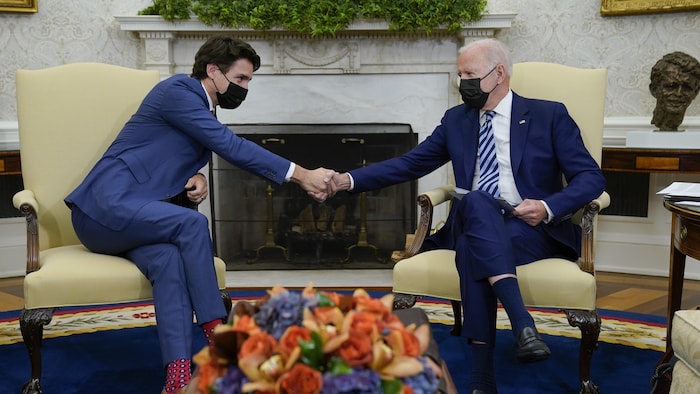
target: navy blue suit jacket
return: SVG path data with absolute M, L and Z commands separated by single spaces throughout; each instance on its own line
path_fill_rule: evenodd
M 580 254 L 580 228 L 569 220 L 572 214 L 604 191 L 605 180 L 598 165 L 586 149 L 580 135 L 580 131 L 562 103 L 525 98 L 513 93 L 510 133 L 511 141 L 510 149 L 511 161 L 516 186 L 522 198 L 544 200 L 552 211 L 555 220 L 543 226 L 550 236 L 569 250 L 564 256 L 575 260 Z M 479 125 L 479 111 L 461 104 L 446 111 L 441 122 L 429 137 L 409 152 L 401 156 L 351 171 L 354 182 L 354 192 L 371 190 L 415 179 L 430 173 L 451 160 L 454 171 L 456 186 L 468 190 L 472 188 L 477 156 Z M 455 234 L 449 234 L 453 212 L 450 212 L 447 223 L 431 239 L 433 247 L 454 249 Z M 563 178 L 568 183 L 564 188 Z
M 121 230 L 146 203 L 168 199 L 182 192 L 187 181 L 210 161 L 212 150 L 229 162 L 277 184 L 282 183 L 289 168 L 290 162 L 235 134 L 226 126 L 220 123 L 210 112 L 206 93 L 199 80 L 182 74 L 173 76 L 157 84 L 144 99 L 137 111 L 126 124 L 111 145 L 82 182 L 65 200 L 69 206 L 75 205 L 94 220 L 113 230 Z

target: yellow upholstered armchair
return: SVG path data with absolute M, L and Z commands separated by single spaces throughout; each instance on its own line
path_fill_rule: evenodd
M 25 189 L 13 196 L 13 203 L 27 219 L 27 259 L 24 283 L 24 307 L 20 316 L 20 328 L 31 361 L 31 377 L 23 388 L 23 393 L 41 393 L 41 345 L 44 326 L 52 320 L 53 311 L 58 307 L 106 304 L 146 300 L 152 297 L 151 284 L 135 265 L 120 257 L 92 253 L 80 244 L 71 224 L 70 212 L 63 200 L 82 180 L 93 165 L 98 160 L 148 92 L 160 79 L 158 71 L 145 71 L 98 63 L 76 63 L 40 70 L 17 70 L 17 106 L 23 181 Z M 215 262 L 219 288 L 228 311 L 232 301 L 225 291 L 225 263 L 217 258 Z
M 611 202 L 605 191 L 600 197 L 584 206 L 574 218 L 582 225 L 582 254 L 577 264 L 558 258 L 543 259 L 517 268 L 517 275 L 525 305 L 560 309 L 566 313 L 569 323 L 582 331 L 579 358 L 580 392 L 585 393 L 597 393 L 598 389 L 590 379 L 590 365 L 593 352 L 597 346 L 601 323 L 596 307 L 596 286 L 594 262 L 594 248 L 597 213 Z M 511 81 L 511 88 L 522 96 L 563 102 L 580 128 L 584 142 L 594 159 L 600 164 L 601 157 L 606 83 L 606 69 L 579 69 L 556 64 L 529 62 L 515 64 Z M 450 202 L 454 185 L 446 185 L 420 195 L 417 200 L 421 210 L 418 227 L 412 241 L 404 251 L 395 252 L 392 258 L 397 262 L 393 269 L 393 291 L 396 295 L 395 308 L 411 307 L 418 296 L 429 296 L 452 300 L 455 319 L 454 335 L 460 335 L 462 323 L 459 280 L 455 264 L 455 256 L 453 250 L 435 250 L 419 253 L 422 244 L 426 236 L 432 231 L 433 207 L 444 202 Z

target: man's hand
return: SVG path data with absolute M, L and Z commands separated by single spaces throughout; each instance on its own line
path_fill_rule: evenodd
M 187 198 L 194 203 L 198 204 L 204 201 L 208 194 L 208 187 L 207 180 L 203 174 L 199 173 L 188 179 L 184 189 L 187 190 Z
M 350 181 L 350 177 L 348 173 L 335 173 L 335 174 L 330 185 L 331 187 L 331 196 L 335 195 L 338 191 L 342 191 L 349 190 L 351 185 Z
M 547 211 L 541 201 L 537 200 L 526 199 L 516 207 L 513 212 L 514 216 L 521 219 L 531 226 L 536 226 L 544 220 L 548 215 Z
M 332 190 L 331 185 L 332 179 L 336 172 L 331 170 L 320 167 L 314 170 L 309 170 L 304 168 L 299 165 L 296 165 L 291 180 L 301 186 L 306 191 L 308 195 L 315 199 L 316 201 L 323 202 L 327 197 L 332 196 Z

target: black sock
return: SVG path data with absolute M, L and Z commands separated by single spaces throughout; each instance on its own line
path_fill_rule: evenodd
M 494 371 L 494 348 L 487 344 L 483 344 L 471 343 L 472 357 L 472 368 L 470 386 L 469 390 L 471 391 L 477 389 L 481 390 L 487 393 L 497 393 L 497 388 Z
M 513 334 L 516 335 L 522 331 L 525 327 L 535 327 L 534 320 L 527 310 L 523 302 L 518 283 L 516 278 L 512 277 L 506 277 L 494 283 L 492 287 L 504 308 L 511 322 Z

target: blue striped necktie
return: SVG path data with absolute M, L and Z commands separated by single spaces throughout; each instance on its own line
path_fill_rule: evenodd
M 495 114 L 495 111 L 486 111 L 484 114 L 485 119 L 480 129 L 479 136 L 479 144 L 478 151 L 480 159 L 479 164 L 479 180 L 477 184 L 477 189 L 486 191 L 495 197 L 500 195 L 498 184 L 499 178 L 498 167 L 492 123 L 492 119 Z

